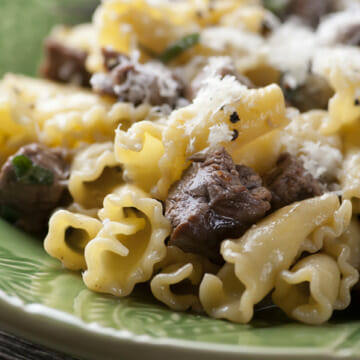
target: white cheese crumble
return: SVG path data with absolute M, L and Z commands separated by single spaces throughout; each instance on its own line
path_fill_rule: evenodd
M 224 123 L 220 123 L 214 125 L 209 128 L 209 132 L 208 143 L 210 146 L 218 144 L 224 142 L 228 142 L 232 140 L 233 134 L 228 125 Z
M 290 21 L 275 30 L 270 37 L 268 42 L 265 47 L 268 60 L 270 64 L 281 71 L 290 75 L 298 85 L 299 84 L 303 83 L 308 73 L 311 58 L 317 48 L 317 38 L 313 32 L 309 28 Z
M 360 26 L 360 9 L 354 9 L 351 11 L 345 11 L 332 14 L 328 16 L 325 20 L 320 23 L 317 33 L 318 38 L 321 45 L 332 45 L 337 43 L 339 37 L 344 30 L 356 25 Z
M 202 45 L 219 52 L 224 52 L 228 50 L 233 49 L 239 50 L 244 53 L 248 53 L 257 52 L 262 45 L 263 45 L 264 41 L 261 37 L 255 34 L 240 29 L 217 26 L 218 27 L 211 27 L 207 28 L 202 31 L 200 41 Z

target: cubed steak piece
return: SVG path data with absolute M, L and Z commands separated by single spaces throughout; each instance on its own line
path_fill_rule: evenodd
M 17 226 L 30 233 L 39 233 L 46 230 L 47 224 L 52 211 L 58 206 L 67 194 L 66 181 L 69 175 L 69 168 L 65 158 L 65 151 L 58 149 L 50 149 L 38 143 L 33 143 L 23 147 L 14 155 L 9 157 L 2 167 L 0 173 L 0 204 L 2 216 L 14 222 Z
M 264 6 L 273 12 L 283 20 L 285 20 L 292 16 L 297 16 L 304 23 L 315 28 L 317 27 L 322 17 L 332 12 L 336 11 L 336 1 L 334 0 L 267 0 L 263 0 Z
M 68 83 L 84 87 L 90 87 L 90 81 L 91 75 L 87 70 L 85 65 L 88 54 L 84 51 L 80 49 L 77 49 L 66 46 L 53 39 L 50 38 L 45 41 L 44 47 L 45 51 L 45 59 L 43 64 L 40 69 L 40 73 L 43 77 L 57 82 Z
M 278 159 L 275 167 L 264 176 L 264 184 L 272 193 L 271 206 L 272 211 L 273 211 L 294 202 L 321 195 L 322 194 L 321 185 L 310 173 L 305 170 L 302 161 L 296 157 L 287 153 L 282 153 Z
M 315 28 L 317 27 L 322 17 L 336 10 L 335 9 L 336 1 L 334 0 L 289 0 L 289 6 L 287 11 L 287 15 L 295 15 L 301 18 L 303 22 Z
M 253 224 L 262 218 L 270 208 L 271 193 L 263 187 L 261 178 L 251 169 L 245 166 L 235 165 L 231 157 L 224 148 L 218 147 L 210 150 L 207 154 L 198 154 L 190 158 L 193 162 L 183 174 L 182 178 L 171 187 L 165 206 L 165 215 L 171 222 L 173 230 L 168 244 L 177 246 L 184 251 L 202 254 L 215 263 L 222 263 L 222 258 L 219 251 L 221 241 L 226 238 L 238 238 Z
M 97 73 L 92 77 L 91 84 L 95 92 L 103 95 L 107 95 L 115 97 L 122 101 L 129 102 L 138 105 L 145 103 L 155 106 L 167 104 L 171 107 L 175 107 L 183 92 L 183 86 L 170 69 L 158 61 L 153 61 L 143 64 L 141 64 L 135 60 L 128 57 L 128 56 L 109 49 L 104 49 L 103 54 L 106 73 Z

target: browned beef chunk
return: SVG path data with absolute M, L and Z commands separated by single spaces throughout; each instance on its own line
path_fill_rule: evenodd
M 185 87 L 185 98 L 190 101 L 192 101 L 200 90 L 205 85 L 207 73 L 205 69 L 199 72 L 191 82 L 190 84 Z M 245 85 L 249 88 L 253 88 L 255 87 L 251 80 L 245 76 L 236 71 L 235 67 L 231 64 L 228 64 L 218 68 L 216 72 L 218 76 L 219 75 L 221 79 L 228 75 L 235 77 L 237 81 L 244 85 Z
M 175 107 L 183 92 L 183 86 L 168 67 L 157 61 L 149 62 L 145 64 L 139 64 L 125 55 L 109 49 L 103 49 L 104 64 L 107 71 L 105 74 L 95 74 L 91 82 L 94 90 L 100 94 L 113 96 L 119 98 L 120 101 L 126 101 L 138 105 L 142 103 L 148 103 L 154 106 L 166 104 Z
M 337 35 L 336 42 L 353 46 L 360 46 L 360 23 L 356 24 L 346 25 L 341 29 Z
M 171 187 L 165 206 L 165 215 L 171 221 L 173 228 L 169 244 L 177 246 L 186 252 L 200 253 L 216 263 L 222 263 L 222 258 L 219 251 L 221 241 L 226 238 L 236 238 L 240 236 L 253 224 L 263 217 L 270 208 L 271 193 L 261 185 L 261 178 L 252 170 L 245 166 L 236 166 L 233 162 L 231 156 L 222 148 L 216 148 L 201 156 L 192 157 L 193 163 L 184 173 L 182 178 Z
M 270 190 L 272 195 L 271 204 L 271 211 L 275 210 L 294 202 L 321 195 L 321 185 L 311 174 L 306 172 L 300 159 L 287 153 L 282 153 L 277 161 L 276 166 L 269 172 L 265 175 L 264 180 L 265 186 Z
M 68 165 L 65 160 L 65 156 L 64 151 L 57 149 L 50 149 L 37 143 L 33 143 L 23 147 L 14 155 L 10 157 L 4 164 L 1 169 L 0 176 L 0 205 L 3 212 L 16 214 L 16 218 L 12 219 L 16 225 L 28 232 L 34 233 L 38 233 L 46 229 L 47 223 L 51 212 L 58 206 L 67 193 L 65 181 L 69 176 Z
M 89 87 L 91 75 L 86 69 L 85 64 L 87 56 L 87 53 L 79 49 L 71 48 L 63 45 L 55 40 L 50 38 L 45 41 L 45 57 L 44 64 L 41 66 L 40 71 L 41 75 L 46 78 L 57 82 L 68 83 L 85 87 Z
M 333 96 L 334 92 L 326 80 L 326 79 L 321 76 L 313 74 L 309 74 L 306 78 L 304 83 L 294 88 L 290 87 L 285 80 L 281 84 L 287 104 L 293 106 L 297 108 L 302 112 L 304 112 L 315 109 L 327 109 L 329 100 Z
M 334 0 L 267 0 L 263 0 L 264 6 L 273 12 L 283 20 L 285 20 L 292 16 L 296 16 L 302 20 L 306 24 L 315 28 L 317 27 L 322 17 L 336 10 L 336 1 Z
M 287 15 L 295 15 L 301 18 L 303 22 L 315 28 L 316 28 L 319 23 L 320 19 L 324 16 L 334 11 L 335 11 L 335 0 L 291 0 L 287 11 Z

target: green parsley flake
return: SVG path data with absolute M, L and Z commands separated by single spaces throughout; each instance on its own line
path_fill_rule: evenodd
M 199 43 L 200 38 L 200 34 L 198 33 L 194 33 L 184 37 L 170 45 L 163 53 L 158 56 L 158 59 L 164 63 L 168 63 L 188 49 Z
M 54 182 L 54 175 L 53 171 L 47 168 L 40 166 L 34 165 L 31 160 L 27 156 L 23 155 L 17 155 L 12 159 L 12 163 L 16 177 L 17 181 L 24 184 L 43 185 L 51 186 Z

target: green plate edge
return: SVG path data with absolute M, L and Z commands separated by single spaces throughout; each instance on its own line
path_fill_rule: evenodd
M 80 273 L 71 272 L 63 268 L 59 261 L 48 256 L 43 249 L 41 240 L 32 238 L 0 220 L 0 321 L 4 322 L 6 317 L 6 326 L 19 331 L 19 316 L 13 317 L 8 315 L 13 311 L 22 312 L 22 316 L 30 317 L 30 321 L 38 322 L 42 318 L 42 327 L 55 331 L 68 324 L 72 329 L 94 332 L 103 338 L 118 338 L 129 344 L 139 342 L 143 344 L 160 346 L 164 349 L 170 347 L 199 352 L 235 356 L 254 354 L 259 358 L 269 358 L 282 355 L 289 359 L 299 356 L 332 358 L 360 358 L 360 322 L 344 318 L 340 318 L 321 326 L 308 326 L 290 321 L 276 308 L 259 311 L 252 322 L 246 325 L 235 324 L 194 314 L 173 312 L 154 300 L 146 287 L 137 288 L 132 296 L 121 298 L 91 292 L 83 284 Z M 46 343 L 49 339 L 36 339 Z

